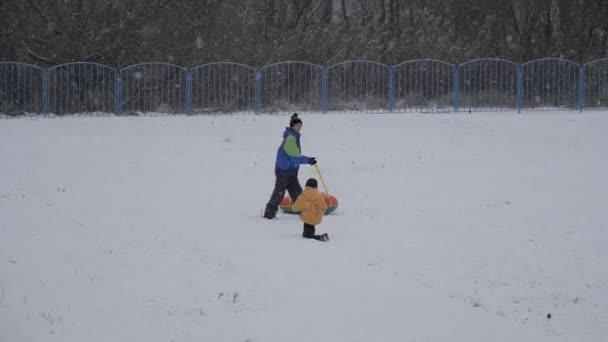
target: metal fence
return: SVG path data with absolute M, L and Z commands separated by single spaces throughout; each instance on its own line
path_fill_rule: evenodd
M 49 109 L 50 113 L 63 114 L 98 112 L 112 112 L 115 108 L 115 91 L 116 69 L 107 66 L 93 63 L 69 63 L 51 67 L 48 71 L 48 87 Z
M 522 64 L 522 88 L 523 90 L 522 107 L 528 109 L 582 109 L 581 104 L 582 98 L 580 72 L 581 66 L 573 62 L 560 59 L 541 59 Z
M 46 75 L 44 70 L 36 66 L 19 63 L 0 63 L 0 113 L 15 115 L 21 113 L 42 113 L 47 112 L 44 107 L 46 90 L 48 86 Z
M 518 73 L 519 69 L 518 65 L 508 60 L 496 59 L 480 59 L 467 62 L 458 66 L 459 88 L 459 101 L 458 105 L 459 109 L 464 111 L 483 110 L 487 111 L 504 110 L 519 108 L 518 103 Z
M 290 61 L 270 65 L 261 68 L 257 75 L 257 83 L 260 90 L 258 107 L 261 111 L 271 113 L 284 111 L 287 109 L 300 112 L 309 111 L 320 111 L 323 109 L 322 104 L 322 81 L 323 67 L 305 62 L 294 62 Z
M 325 111 L 342 111 L 347 110 L 351 111 L 362 110 L 368 112 L 384 112 L 390 110 L 389 99 L 389 66 L 371 61 L 347 61 L 328 67 L 324 77 L 326 84 L 325 89 L 327 97 Z
M 580 88 L 583 92 L 581 108 L 588 109 L 608 109 L 608 59 L 602 59 L 588 63 L 584 67 L 584 71 L 581 76 L 581 82 L 584 86 Z
M 0 113 L 7 115 L 35 114 L 110 113 L 121 115 L 136 115 L 142 113 L 185 113 L 192 114 L 248 112 L 261 113 L 300 112 L 363 111 L 374 113 L 397 112 L 460 112 L 515 110 L 563 110 L 608 109 L 608 58 L 581 64 L 562 59 L 550 58 L 540 59 L 520 64 L 497 58 L 485 58 L 454 64 L 432 59 L 411 60 L 392 66 L 372 61 L 356 60 L 325 66 L 296 61 L 280 62 L 257 69 L 246 65 L 227 62 L 211 63 L 188 68 L 166 63 L 143 63 L 124 67 L 119 69 L 95 63 L 68 63 L 45 68 L 22 63 L 0 62 Z
M 395 81 L 395 103 L 391 106 L 395 111 L 404 112 L 447 112 L 453 110 L 457 110 L 455 106 L 458 100 L 455 92 L 458 88 L 455 82 L 457 78 L 457 70 L 454 65 L 441 61 L 429 59 L 422 59 L 401 63 L 394 67 Z
M 188 74 L 190 94 L 187 98 L 189 103 L 188 112 L 197 113 L 240 112 L 255 111 L 255 82 L 256 72 L 255 68 L 244 65 L 233 63 L 212 63 L 193 68 Z
M 186 69 L 177 65 L 162 63 L 143 63 L 126 67 L 120 70 L 117 85 L 120 95 L 116 111 L 130 113 L 146 112 L 169 113 L 182 113 L 186 112 L 187 93 L 186 78 Z

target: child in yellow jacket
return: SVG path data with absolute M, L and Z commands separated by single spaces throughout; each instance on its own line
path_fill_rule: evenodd
M 326 213 L 327 205 L 318 189 L 318 185 L 316 179 L 310 177 L 305 184 L 306 188 L 302 194 L 298 196 L 295 203 L 291 207 L 292 211 L 300 212 L 300 217 L 304 223 L 304 227 L 302 236 L 305 238 L 311 238 L 320 241 L 329 241 L 329 234 L 315 235 L 315 226 L 321 223 L 323 215 Z

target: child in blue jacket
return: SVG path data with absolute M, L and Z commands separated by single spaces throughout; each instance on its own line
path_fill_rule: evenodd
M 275 166 L 275 175 L 276 177 L 275 186 L 270 199 L 266 206 L 264 214 L 264 218 L 271 219 L 275 218 L 279 205 L 284 197 L 286 190 L 294 203 L 302 192 L 302 188 L 299 182 L 298 177 L 299 165 L 304 164 L 315 165 L 317 160 L 313 157 L 308 157 L 301 154 L 300 137 L 300 131 L 302 127 L 302 121 L 295 112 L 291 117 L 289 127 L 286 128 L 283 134 L 283 140 L 277 151 Z

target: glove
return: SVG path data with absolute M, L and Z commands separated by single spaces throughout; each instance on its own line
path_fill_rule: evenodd
M 308 160 L 308 164 L 311 165 L 315 165 L 317 162 L 315 157 L 310 157 Z

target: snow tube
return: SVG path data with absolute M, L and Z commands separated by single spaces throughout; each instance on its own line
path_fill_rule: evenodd
M 338 201 L 336 197 L 332 195 L 325 193 L 321 193 L 325 202 L 327 205 L 327 209 L 325 215 L 329 214 L 333 212 L 337 209 L 338 205 Z M 297 214 L 297 212 L 292 211 L 291 208 L 292 202 L 290 197 L 286 195 L 283 199 L 280 205 L 280 209 L 285 213 L 292 214 Z

